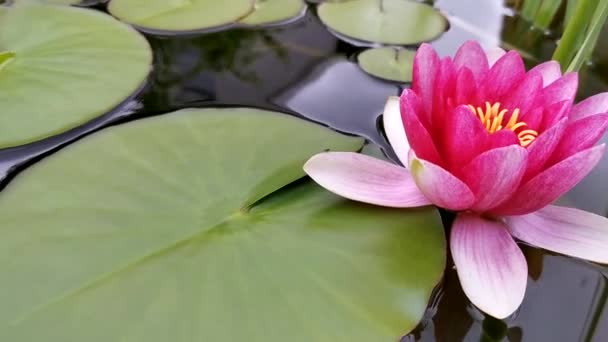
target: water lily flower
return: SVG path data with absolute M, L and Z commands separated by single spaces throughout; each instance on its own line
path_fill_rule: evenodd
M 514 238 L 548 250 L 600 263 L 608 263 L 608 219 L 585 211 L 551 204 L 585 177 L 599 161 L 605 150 L 605 145 L 595 146 L 608 127 L 608 93 L 598 94 L 574 105 L 578 79 L 576 73 L 562 74 L 557 61 L 542 63 L 527 72 L 518 52 L 498 50 L 486 53 L 477 42 L 467 42 L 459 48 L 455 56 L 441 59 L 429 45 L 422 45 L 417 52 L 414 63 L 412 87 L 387 102 L 383 117 L 386 136 L 403 166 L 356 153 L 328 152 L 313 156 L 304 166 L 306 173 L 321 186 L 343 197 L 380 206 L 403 208 L 434 205 L 457 213 L 450 234 L 450 249 L 463 290 L 474 305 L 491 316 L 504 318 L 512 314 L 523 301 L 527 279 L 527 263 Z

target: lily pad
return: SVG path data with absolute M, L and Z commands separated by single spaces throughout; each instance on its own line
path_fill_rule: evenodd
M 0 70 L 0 147 L 13 146 L 31 142 L 69 130 L 107 112 L 121 103 L 141 87 L 151 68 L 152 57 L 150 48 L 144 37 L 128 26 L 117 21 L 110 16 L 95 11 L 65 6 L 29 3 L 10 7 L 0 20 L 0 52 L 6 56 L 13 54 Z
M 304 14 L 307 7 L 303 0 L 254 0 L 254 11 L 250 14 L 240 21 L 240 23 L 248 25 L 264 25 L 278 23 L 290 20 Z
M 366 72 L 373 76 L 391 81 L 402 82 L 411 82 L 412 78 L 412 70 L 415 51 L 405 49 L 389 47 L 369 49 L 359 54 L 358 59 L 359 66 Z
M 341 35 L 366 42 L 399 45 L 409 45 L 431 40 L 437 37 L 447 29 L 448 25 L 447 20 L 432 6 L 414 1 L 404 0 L 352 0 L 336 2 L 325 2 L 319 5 L 318 12 L 320 19 L 331 29 Z
M 108 6 L 109 12 L 119 19 L 134 25 L 143 30 L 161 34 L 163 33 L 182 32 L 216 29 L 231 25 L 253 12 L 254 0 L 222 0 L 221 4 L 216 0 L 111 0 Z
M 0 298 L 0 340 L 16 342 L 33 341 L 60 342 L 155 341 L 348 342 L 394 341 L 414 327 L 424 312 L 431 291 L 443 272 L 445 251 L 444 233 L 437 211 L 431 207 L 412 210 L 399 210 L 363 205 L 337 197 L 308 180 L 291 183 L 304 175 L 302 165 L 311 155 L 326 150 L 358 150 L 362 139 L 345 136 L 295 117 L 245 108 L 189 109 L 104 129 L 58 152 L 22 172 L 0 193 L 0 272 L 3 277 Z

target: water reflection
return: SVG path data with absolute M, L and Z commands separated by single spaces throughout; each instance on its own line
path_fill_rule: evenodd
M 358 65 L 341 57 L 335 57 L 325 61 L 311 70 L 305 78 L 282 91 L 272 98 L 272 102 L 296 112 L 315 121 L 321 122 L 342 131 L 361 135 L 377 143 L 383 143 L 383 139 L 376 128 L 376 117 L 381 114 L 387 97 L 398 95 L 400 91 L 399 87 L 388 82 L 384 82 L 371 77 L 361 70 Z

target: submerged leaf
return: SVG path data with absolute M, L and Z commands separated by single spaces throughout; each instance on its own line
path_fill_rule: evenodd
M 345 136 L 290 116 L 244 108 L 185 110 L 109 128 L 71 145 L 22 172 L 0 193 L 0 272 L 3 276 L 0 312 L 0 340 L 16 342 L 33 341 L 122 341 L 307 342 L 311 341 L 344 342 L 395 341 L 416 325 L 424 313 L 431 290 L 440 278 L 445 262 L 445 241 L 440 219 L 434 207 L 400 211 L 363 205 L 338 198 L 307 180 L 279 189 L 303 176 L 302 164 L 312 155 L 325 150 L 358 150 L 362 139 Z
M 0 71 L 0 147 L 13 146 L 31 142 L 69 130 L 107 112 L 122 102 L 141 87 L 151 67 L 152 58 L 149 46 L 144 37 L 131 28 L 100 12 L 64 6 L 28 3 L 22 3 L 9 8 L 2 16 L 0 22 L 0 51 L 10 51 L 14 54 L 10 63 L 4 65 Z
M 321 19 L 329 28 L 344 36 L 367 42 L 400 45 L 409 45 L 431 40 L 437 37 L 447 29 L 448 22 L 440 13 L 431 6 L 414 1 L 406 0 L 351 0 L 340 2 L 325 2 L 319 5 L 318 12 Z

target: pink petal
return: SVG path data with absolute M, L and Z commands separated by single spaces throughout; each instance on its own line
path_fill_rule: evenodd
M 608 218 L 577 209 L 550 205 L 536 212 L 527 215 L 506 217 L 506 222 L 512 234 L 517 238 L 533 245 L 559 253 L 600 263 L 608 263 Z
M 463 166 L 470 162 L 475 156 L 484 151 L 489 134 L 477 116 L 471 112 L 471 110 L 465 106 L 459 106 L 452 111 L 445 119 L 444 128 L 444 138 L 442 147 L 443 155 L 448 166 L 455 169 Z
M 534 106 L 539 104 L 542 102 L 536 97 L 541 93 L 543 80 L 542 79 L 542 75 L 538 72 L 534 72 L 530 71 L 524 76 L 518 85 L 517 85 L 505 96 L 504 100 L 501 101 L 504 107 L 502 108 L 508 108 L 512 110 L 516 108 L 520 109 L 522 116 L 522 120 L 529 123 L 529 122 L 525 120 L 525 115 L 529 113 Z M 542 114 L 542 110 L 539 114 Z
M 510 235 L 503 223 L 489 220 L 470 214 L 461 214 L 455 220 L 451 230 L 450 243 L 451 252 L 462 287 L 465 293 L 474 305 L 491 316 L 501 319 L 511 315 L 521 304 L 525 294 L 527 279 L 527 263 L 520 249 Z
M 404 126 L 407 139 L 411 147 L 420 158 L 439 164 L 441 163 L 441 159 L 433 140 L 427 129 L 420 120 L 421 110 L 422 112 L 420 101 L 416 94 L 412 91 L 406 88 L 403 92 L 400 98 L 400 108 L 401 116 Z
M 473 74 L 468 68 L 463 68 L 458 71 L 455 82 L 454 91 L 454 104 L 469 104 L 474 102 L 477 89 L 477 83 Z
M 400 111 L 400 102 L 399 97 L 391 96 L 387 101 L 384 109 L 383 118 L 383 126 L 389 142 L 395 153 L 403 165 L 407 165 L 408 161 L 408 153 L 411 148 L 407 139 Z
M 477 81 L 479 81 L 489 69 L 489 63 L 486 54 L 477 41 L 466 41 L 457 51 L 454 58 L 454 64 L 458 70 L 464 67 L 470 70 Z
M 558 62 L 551 60 L 552 61 L 545 62 L 538 65 L 531 69 L 530 72 L 540 72 L 543 78 L 543 86 L 545 87 L 561 77 L 562 75 L 560 66 Z
M 430 122 L 430 116 L 432 112 L 433 100 L 433 94 L 435 87 L 435 78 L 440 62 L 438 56 L 432 47 L 428 44 L 424 43 L 418 49 L 415 56 L 413 66 L 413 75 L 412 90 L 419 95 L 422 101 L 422 107 L 423 113 L 426 117 L 424 122 Z
M 517 144 L 515 145 L 519 145 L 519 140 L 516 134 L 512 130 L 504 129 L 489 135 L 487 149 L 492 149 Z
M 328 190 L 343 197 L 353 200 L 382 206 L 403 208 L 429 205 L 430 203 L 418 189 L 409 172 L 405 168 L 368 156 L 351 152 L 328 152 L 315 155 L 305 163 L 304 170 L 314 181 Z
M 595 115 L 587 116 L 577 120 L 569 122 L 564 133 L 562 138 L 550 159 L 550 165 L 564 159 L 578 152 L 593 146 L 602 138 L 608 127 L 608 114 L 597 114 Z
M 572 102 L 569 100 L 565 100 L 548 105 L 544 110 L 542 123 L 538 130 L 541 131 L 549 129 L 555 125 L 561 120 L 568 117 L 568 113 L 572 107 Z
M 531 213 L 544 207 L 554 201 L 572 188 L 590 172 L 600 160 L 605 150 L 605 145 L 600 145 L 579 152 L 568 158 L 563 160 L 540 173 L 527 182 L 516 191 L 513 197 L 508 200 L 505 204 L 499 208 L 491 210 L 493 214 L 502 215 L 521 215 Z
M 445 209 L 456 210 L 461 210 L 468 209 L 475 201 L 475 196 L 467 185 L 459 179 L 441 167 L 423 159 L 419 159 L 410 151 L 410 171 L 421 192 L 434 204 Z
M 575 105 L 572 109 L 570 116 L 571 120 L 576 120 L 584 117 L 600 113 L 604 113 L 608 112 L 608 92 L 597 94 L 586 99 Z
M 479 89 L 483 91 L 483 96 L 486 100 L 490 100 L 502 98 L 513 86 L 519 83 L 521 78 L 525 75 L 525 69 L 523 61 L 520 55 L 515 51 L 509 51 L 500 58 L 496 62 L 491 68 L 484 79 L 481 88 Z
M 517 145 L 512 145 L 505 147 L 499 148 L 487 151 L 479 155 L 463 168 L 463 179 L 469 186 L 476 196 L 477 200 L 472 209 L 480 212 L 499 205 L 511 196 L 517 188 L 526 168 L 527 156 L 527 152 L 525 148 Z
M 543 89 L 543 93 L 544 101 L 545 105 L 547 105 L 566 100 L 572 102 L 576 94 L 578 86 L 578 74 L 574 72 L 566 74 Z
M 495 48 L 490 49 L 485 52 L 488 62 L 489 66 L 492 67 L 496 62 L 498 60 L 506 53 L 506 51 L 499 47 L 495 47 Z
M 564 118 L 560 122 L 538 136 L 528 147 L 528 158 L 527 169 L 523 181 L 526 182 L 544 169 L 545 164 L 549 159 L 562 137 L 566 127 L 568 118 Z

